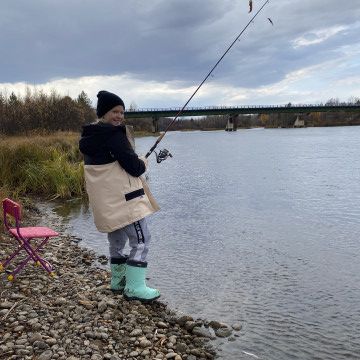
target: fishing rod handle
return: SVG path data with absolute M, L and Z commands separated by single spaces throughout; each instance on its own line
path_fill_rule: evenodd
M 148 158 L 155 149 L 157 145 L 157 143 L 155 143 L 147 153 L 146 152 L 145 158 Z
M 156 148 L 160 141 L 161 141 L 165 134 L 165 132 L 159 136 L 154 145 L 153 145 L 145 156 L 145 158 L 148 158 L 151 154 Z

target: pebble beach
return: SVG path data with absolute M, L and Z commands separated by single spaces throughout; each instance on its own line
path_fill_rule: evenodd
M 109 290 L 110 274 L 109 269 L 99 266 L 99 262 L 106 263 L 107 259 L 97 257 L 95 253 L 78 245 L 76 239 L 69 235 L 61 235 L 50 240 L 43 253 L 43 257 L 55 267 L 56 276 L 52 279 L 44 270 L 29 263 L 18 275 L 14 281 L 9 282 L 5 273 L 0 273 L 0 359 L 35 359 L 39 360 L 62 359 L 74 360 L 81 359 L 101 360 L 134 359 L 170 359 L 179 360 L 214 359 L 218 357 L 218 347 L 220 341 L 236 341 L 241 324 L 227 324 L 214 320 L 195 319 L 190 316 L 173 311 L 160 300 L 146 305 L 138 301 L 126 301 L 121 294 L 114 294 Z M 0 259 L 4 259 L 16 246 L 15 241 L 6 235 L 0 235 Z

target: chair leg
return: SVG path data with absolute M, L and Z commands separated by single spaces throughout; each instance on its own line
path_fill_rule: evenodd
M 51 276 L 55 275 L 52 265 L 46 260 L 39 256 L 37 253 L 48 241 L 50 237 L 47 237 L 34 249 L 25 241 L 22 247 L 15 252 L 15 253 L 11 255 L 12 259 L 23 247 L 29 255 L 22 261 L 18 265 L 13 271 L 9 273 L 8 280 L 13 281 L 18 273 L 20 272 L 31 259 L 37 264 L 41 265 L 47 273 Z M 10 259 L 6 265 L 12 260 Z
M 8 265 L 12 260 L 20 251 L 22 248 L 21 246 L 19 249 L 9 256 L 7 257 L 3 263 L 0 263 L 1 264 L 0 267 L 0 272 L 4 271 Z
M 32 251 L 28 249 L 26 242 L 22 241 L 21 241 L 17 238 L 18 242 L 19 240 L 19 245 L 16 251 L 6 258 L 4 262 L 2 263 L 0 263 L 0 272 L 6 269 L 6 268 L 9 264 L 20 252 L 20 251 L 24 249 L 33 259 L 35 262 L 36 260 L 33 254 L 32 255 Z M 29 248 L 31 249 L 31 247 Z
M 17 256 L 22 249 L 24 249 L 24 246 L 19 246 L 19 248 L 13 253 L 8 257 L 7 257 L 3 263 L 0 263 L 0 273 L 4 271 L 6 271 L 7 266 L 8 266 L 13 259 Z
M 32 258 L 37 265 L 42 265 L 42 266 L 46 271 L 50 273 L 53 269 L 49 262 L 44 259 L 38 255 L 38 251 L 48 242 L 49 238 L 50 237 L 47 237 L 34 249 L 30 246 L 27 243 L 26 249 L 30 255 L 24 260 L 25 264 Z

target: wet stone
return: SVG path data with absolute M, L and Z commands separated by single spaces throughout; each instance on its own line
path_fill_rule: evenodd
M 236 331 L 240 331 L 242 329 L 242 325 L 238 323 L 232 325 L 232 329 Z
M 198 360 L 195 358 L 197 357 L 193 355 L 189 355 L 187 358 L 187 360 Z
M 229 328 L 222 328 L 215 330 L 215 332 L 216 336 L 224 338 L 224 337 L 228 337 L 232 334 L 232 330 Z
M 196 327 L 197 323 L 193 321 L 188 321 L 184 324 L 184 328 L 189 331 L 191 331 Z
M 201 337 L 212 338 L 214 338 L 214 336 L 212 335 L 208 329 L 200 327 L 194 327 L 192 331 L 193 334 Z
M 214 330 L 222 328 L 227 328 L 227 325 L 218 321 L 210 321 L 209 324 L 209 326 L 213 328 Z

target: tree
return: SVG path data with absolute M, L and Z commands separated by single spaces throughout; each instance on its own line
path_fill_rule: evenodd
M 92 106 L 91 100 L 90 99 L 87 94 L 83 91 L 80 91 L 82 92 L 78 95 L 77 100 L 78 104 L 82 106 L 86 106 L 91 108 Z
M 77 98 L 76 102 L 79 105 L 83 112 L 83 123 L 88 123 L 92 122 L 96 119 L 96 115 L 94 110 L 92 106 L 92 103 L 90 99 L 87 94 L 83 91 L 82 91 Z
M 137 109 L 138 108 L 136 103 L 132 101 L 130 104 L 129 109 L 127 110 L 132 111 L 136 111 Z
M 339 99 L 337 98 L 332 98 L 328 100 L 325 104 L 325 105 L 334 106 L 339 105 L 340 103 Z

